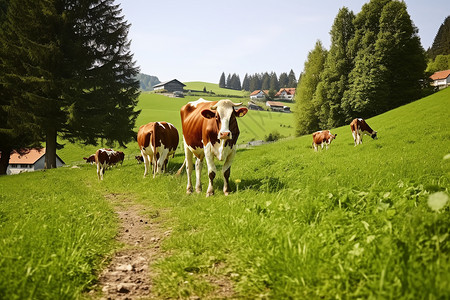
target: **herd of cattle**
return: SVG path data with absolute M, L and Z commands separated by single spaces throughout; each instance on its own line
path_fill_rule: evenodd
M 184 167 L 186 167 L 187 177 L 187 186 L 186 190 L 188 194 L 193 192 L 191 174 L 193 170 L 193 157 L 195 156 L 196 185 L 195 189 L 198 193 L 202 191 L 201 176 L 204 158 L 206 158 L 209 182 L 206 197 L 214 195 L 213 182 L 217 172 L 214 158 L 224 162 L 222 169 L 224 180 L 223 192 L 227 196 L 230 192 L 229 181 L 231 165 L 236 154 L 236 144 L 240 133 L 236 117 L 243 117 L 249 110 L 245 107 L 240 107 L 243 103 L 234 103 L 230 100 L 210 101 L 200 99 L 183 106 L 180 111 L 183 135 L 185 159 L 177 174 L 180 174 Z M 143 162 L 145 166 L 144 177 L 148 174 L 151 164 L 153 177 L 158 173 L 162 173 L 167 169 L 168 159 L 174 156 L 179 142 L 178 130 L 169 122 L 151 122 L 140 127 L 137 136 L 137 140 L 141 155 L 136 157 L 139 162 Z M 98 179 L 103 181 L 103 175 L 107 167 L 124 162 L 124 152 L 108 149 L 98 149 L 96 153 L 84 159 L 88 162 L 97 164 Z M 360 117 L 352 121 L 350 125 L 355 145 L 361 144 L 363 134 L 369 135 L 376 140 L 377 132 L 371 129 L 369 125 Z M 337 134 L 333 135 L 329 130 L 313 132 L 313 147 L 316 152 L 319 146 L 328 148 L 332 140 L 336 138 Z

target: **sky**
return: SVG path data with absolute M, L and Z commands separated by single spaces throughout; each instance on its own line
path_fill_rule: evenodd
M 223 71 L 226 75 L 236 73 L 243 80 L 246 73 L 276 72 L 278 76 L 283 72 L 289 73 L 292 68 L 297 78 L 302 71 L 309 51 L 313 49 L 317 40 L 321 41 L 325 48 L 330 49 L 330 37 L 329 32 L 339 9 L 345 6 L 357 14 L 368 0 L 223 0 L 115 0 L 120 6 L 125 19 L 131 24 L 128 37 L 131 41 L 131 48 L 134 58 L 142 73 L 158 77 L 161 82 L 176 79 L 182 82 L 199 81 L 218 83 Z M 450 0 L 405 0 L 409 15 L 418 29 L 423 47 L 429 49 L 440 26 L 450 13 Z

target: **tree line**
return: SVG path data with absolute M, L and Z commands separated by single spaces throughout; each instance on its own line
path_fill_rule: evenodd
M 278 77 L 275 72 L 256 73 L 252 75 L 245 74 L 242 84 L 238 74 L 230 74 L 226 77 L 224 71 L 219 80 L 219 87 L 223 88 L 227 88 L 237 90 L 243 90 L 251 92 L 257 90 L 270 90 L 277 91 L 281 88 L 297 88 L 297 80 L 294 72 L 291 68 L 289 74 L 284 72 Z
M 427 54 L 429 59 L 428 61 L 427 72 L 432 73 L 439 71 L 446 70 L 450 69 L 450 16 L 447 16 L 443 23 L 441 25 L 436 35 L 432 45 L 427 51 Z
M 97 144 L 101 138 L 109 147 L 116 143 L 123 145 L 133 139 L 136 119 L 140 111 L 136 111 L 139 83 L 136 78 L 139 72 L 129 48 L 130 44 L 127 38 L 129 25 L 123 16 L 119 5 L 114 4 L 114 0 L 0 0 L 0 149 L 1 153 L 0 174 L 5 174 L 11 150 L 44 144 L 46 149 L 45 168 L 56 168 L 56 149 L 63 147 L 58 142 L 62 140 L 77 141 L 86 144 Z
M 405 2 L 394 0 L 372 0 L 363 6 L 361 11 L 356 15 L 346 7 L 339 10 L 330 31 L 331 45 L 328 51 L 318 40 L 313 50 L 309 52 L 296 93 L 296 134 L 300 135 L 310 133 L 317 130 L 335 127 L 347 124 L 355 117 L 368 118 L 423 97 L 422 89 L 425 79 L 426 55 L 419 38 L 417 29 L 411 20 Z

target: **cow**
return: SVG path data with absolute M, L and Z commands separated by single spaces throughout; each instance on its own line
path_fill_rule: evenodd
M 354 140 L 354 143 L 356 147 L 358 144 L 362 144 L 362 138 L 363 134 L 370 135 L 373 139 L 377 139 L 377 131 L 375 131 L 368 125 L 364 119 L 360 118 L 355 118 L 350 124 L 351 129 Z
M 313 136 L 313 147 L 316 152 L 318 151 L 318 147 L 320 144 L 321 148 L 322 150 L 323 148 L 325 143 L 326 149 L 327 151 L 328 149 L 329 144 L 330 146 L 331 141 L 335 139 L 337 135 L 338 134 L 333 135 L 329 130 L 325 130 L 323 131 L 318 131 L 314 133 L 313 132 L 312 138 Z
M 93 154 L 88 157 L 83 157 L 83 159 L 84 161 L 85 159 L 86 163 L 94 164 L 95 162 L 95 154 Z
M 98 149 L 95 154 L 95 162 L 97 166 L 97 172 L 98 178 L 99 180 L 103 180 L 103 176 L 106 169 L 110 166 L 112 166 L 118 163 L 123 163 L 124 157 L 124 153 L 121 151 L 115 151 L 111 149 L 107 149 L 101 148 L 103 149 Z
M 224 161 L 222 171 L 224 178 L 224 182 L 223 191 L 226 196 L 230 193 L 229 182 L 231 165 L 236 153 L 236 144 L 240 133 L 236 117 L 243 117 L 248 111 L 247 107 L 235 108 L 243 104 L 241 103 L 234 103 L 227 99 L 216 101 L 207 101 L 201 98 L 199 100 L 188 103 L 181 108 L 180 112 L 182 124 L 184 149 L 185 151 L 185 160 L 178 173 L 186 166 L 187 178 L 187 185 L 186 192 L 190 195 L 193 191 L 191 177 L 191 173 L 193 169 L 193 164 L 192 157 L 196 156 L 196 193 L 202 192 L 201 179 L 201 172 L 205 156 L 208 170 L 209 184 L 206 194 L 207 197 L 214 195 L 213 182 L 216 175 L 216 167 L 214 161 L 214 156 L 220 161 Z
M 144 162 L 143 156 L 141 155 L 137 155 L 139 156 L 135 156 L 135 160 L 136 159 L 138 164 L 142 164 L 140 163 Z
M 167 168 L 168 160 L 170 156 L 174 157 L 179 141 L 179 136 L 178 131 L 175 126 L 167 122 L 151 122 L 145 125 L 142 125 L 139 129 L 137 137 L 138 145 L 142 154 L 145 166 L 144 177 L 148 174 L 151 163 L 153 167 L 153 177 L 154 179 L 157 173 L 163 173 Z

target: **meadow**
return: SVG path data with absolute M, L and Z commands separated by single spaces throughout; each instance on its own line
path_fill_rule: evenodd
M 174 176 L 184 158 L 180 154 L 169 162 L 169 173 L 155 178 L 143 178 L 143 166 L 129 159 L 122 166 L 106 171 L 104 182 L 98 182 L 94 166 L 83 165 L 0 178 L 0 298 L 17 299 L 73 299 L 85 297 L 105 259 L 119 246 L 113 240 L 119 222 L 114 216 L 106 195 L 115 194 L 130 198 L 149 209 L 145 212 L 158 220 L 172 232 L 162 243 L 164 257 L 152 263 L 156 276 L 153 280 L 155 292 L 162 298 L 212 298 L 217 287 L 212 278 L 229 281 L 233 287 L 233 298 L 242 299 L 357 299 L 447 299 L 450 294 L 450 208 L 448 201 L 450 167 L 449 142 L 450 88 L 433 95 L 367 120 L 371 127 L 378 131 L 378 141 L 365 136 L 362 145 L 354 147 L 349 125 L 331 130 L 338 135 L 327 151 L 314 152 L 311 147 L 311 136 L 287 139 L 259 147 L 239 149 L 231 170 L 232 194 L 226 198 L 221 191 L 222 177 L 218 175 L 215 181 L 216 195 L 207 199 L 204 194 L 185 195 L 186 175 Z M 173 116 L 169 104 L 175 107 L 190 100 L 174 98 L 158 107 L 160 115 Z M 143 109 L 139 122 L 153 117 L 153 103 L 141 100 L 139 106 Z M 206 193 L 207 174 L 203 171 L 203 188 Z M 239 123 L 243 131 L 245 115 Z

